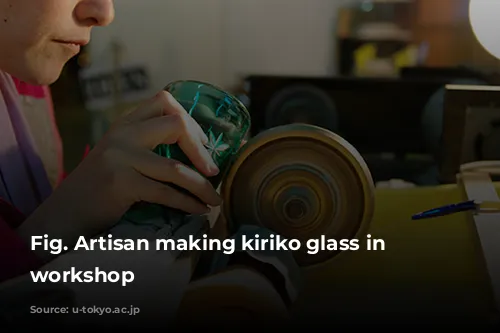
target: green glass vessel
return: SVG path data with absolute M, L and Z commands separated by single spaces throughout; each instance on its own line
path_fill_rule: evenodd
M 234 156 L 238 151 L 249 131 L 251 122 L 249 113 L 246 108 L 237 98 L 217 87 L 207 83 L 195 81 L 176 81 L 166 86 L 164 90 L 168 91 L 184 108 L 189 114 L 200 126 L 209 139 L 206 147 L 220 171 L 219 175 L 208 178 L 214 188 L 218 188 L 230 166 Z M 133 206 L 124 217 L 127 221 L 137 223 L 162 224 L 174 215 L 184 214 L 180 211 L 154 204 L 141 203 Z M 155 147 L 154 152 L 161 156 L 179 161 L 195 169 L 193 165 L 177 144 L 167 145 L 163 144 Z M 187 190 L 176 188 L 182 191 Z

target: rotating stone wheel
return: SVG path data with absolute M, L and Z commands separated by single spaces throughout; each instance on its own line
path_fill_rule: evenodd
M 334 132 L 338 131 L 338 117 L 336 107 L 330 96 L 320 89 L 311 85 L 292 85 L 277 92 L 271 99 L 267 107 L 265 124 L 266 128 L 271 128 L 284 125 L 296 123 L 302 123 L 314 125 L 328 129 Z
M 243 224 L 256 225 L 266 228 L 288 239 L 299 239 L 303 245 L 301 251 L 295 252 L 295 258 L 300 266 L 310 266 L 326 261 L 337 255 L 339 251 L 323 251 L 315 255 L 307 254 L 305 244 L 308 239 L 317 239 L 323 235 L 328 239 L 353 239 L 364 235 L 372 217 L 374 206 L 374 187 L 372 178 L 364 161 L 356 150 L 347 142 L 339 136 L 327 130 L 315 126 L 302 124 L 294 124 L 274 128 L 261 133 L 249 141 L 239 154 L 231 168 L 223 184 L 224 215 L 233 231 Z

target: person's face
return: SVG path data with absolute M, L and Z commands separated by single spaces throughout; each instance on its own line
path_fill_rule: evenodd
M 80 47 L 88 43 L 90 39 L 91 30 L 93 26 L 105 26 L 112 22 L 114 15 L 113 0 L 0 0 L 0 69 L 26 82 L 34 84 L 49 84 L 54 82 L 59 76 L 65 63 L 79 52 Z

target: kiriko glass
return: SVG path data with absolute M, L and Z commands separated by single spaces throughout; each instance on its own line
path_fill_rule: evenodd
M 176 81 L 166 86 L 164 90 L 168 91 L 184 108 L 195 121 L 199 124 L 209 140 L 206 147 L 220 171 L 218 175 L 208 178 L 214 188 L 218 188 L 230 166 L 233 157 L 237 152 L 249 131 L 251 122 L 249 113 L 244 105 L 234 96 L 211 84 L 195 81 Z M 140 203 L 133 206 L 126 214 L 124 218 L 130 222 L 137 223 L 148 223 L 161 224 L 161 219 L 165 222 L 174 215 L 179 216 L 182 212 L 156 204 Z M 177 160 L 195 169 L 193 165 L 177 144 L 167 145 L 163 144 L 155 147 L 154 152 L 163 157 Z

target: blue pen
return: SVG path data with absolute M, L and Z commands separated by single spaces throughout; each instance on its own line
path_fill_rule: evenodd
M 477 202 L 473 200 L 463 202 L 447 205 L 429 210 L 416 214 L 412 216 L 412 220 L 416 220 L 425 219 L 443 216 L 457 213 L 467 211 L 472 211 L 475 213 L 500 213 L 500 202 Z

